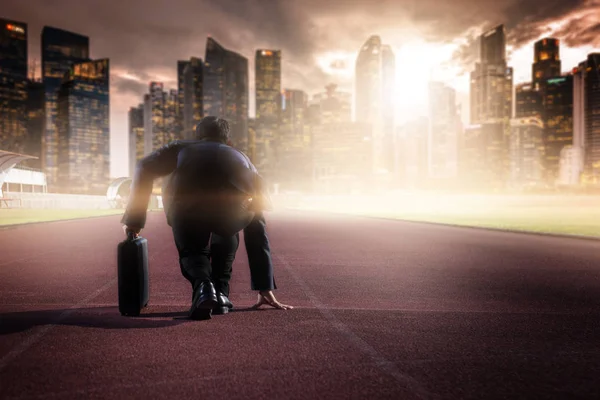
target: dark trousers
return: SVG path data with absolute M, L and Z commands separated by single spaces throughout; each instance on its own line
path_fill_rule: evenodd
M 179 253 L 179 261 L 182 274 L 194 287 L 202 281 L 211 280 L 215 286 L 216 290 L 221 292 L 229 297 L 229 282 L 231 278 L 232 268 L 236 253 L 239 246 L 239 234 L 229 237 L 225 237 L 213 234 L 201 224 L 181 223 L 173 225 L 173 232 L 176 246 Z
M 193 286 L 205 280 L 210 279 L 218 290 L 229 296 L 229 282 L 231 278 L 233 264 L 239 245 L 239 234 L 227 237 L 214 234 L 208 225 L 191 219 L 182 219 L 172 225 L 175 243 L 179 253 L 179 261 L 182 275 L 191 282 Z M 276 289 L 273 271 L 273 265 L 268 237 L 266 233 L 266 222 L 262 214 L 258 214 L 244 230 L 244 240 L 250 266 L 251 280 L 251 289 L 256 290 L 272 290 Z

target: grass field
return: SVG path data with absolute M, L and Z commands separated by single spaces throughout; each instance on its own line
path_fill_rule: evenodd
M 293 208 L 404 220 L 501 229 L 545 233 L 600 237 L 600 198 L 542 198 L 503 198 L 499 197 L 479 198 L 458 197 L 444 198 L 423 197 L 416 199 L 386 200 L 371 204 L 362 204 L 358 201 L 334 199 L 311 199 Z
M 507 210 L 495 210 L 489 213 L 476 213 L 478 212 L 446 214 L 441 213 L 435 214 L 422 213 L 382 212 L 371 211 L 359 213 L 362 215 L 415 221 L 450 224 L 455 225 L 535 232 L 544 233 L 591 236 L 600 237 L 600 212 L 596 210 L 592 213 L 588 210 L 574 210 L 538 209 L 533 212 L 529 211 L 505 209 Z
M 0 226 L 13 225 L 27 223 L 42 222 L 62 220 L 93 217 L 122 214 L 123 210 L 112 209 L 76 210 L 60 210 L 38 209 L 0 209 Z

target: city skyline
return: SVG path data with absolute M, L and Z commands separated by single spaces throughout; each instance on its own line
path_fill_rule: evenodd
M 354 64 L 361 45 L 372 34 L 378 35 L 393 48 L 397 60 L 396 77 L 400 88 L 409 76 L 415 85 L 410 87 L 412 96 L 401 90 L 396 92 L 397 123 L 406 122 L 406 116 L 427 115 L 427 85 L 430 79 L 444 80 L 457 91 L 457 99 L 462 105 L 463 121 L 467 122 L 465 111 L 468 100 L 468 75 L 474 65 L 473 48 L 469 42 L 475 35 L 500 23 L 506 23 L 510 53 L 507 61 L 515 70 L 514 84 L 530 80 L 533 60 L 533 42 L 543 36 L 552 36 L 561 40 L 562 71 L 568 71 L 586 57 L 598 44 L 589 15 L 600 6 L 598 1 L 552 1 L 541 4 L 537 2 L 505 2 L 505 8 L 486 2 L 461 2 L 447 9 L 442 7 L 433 8 L 431 1 L 403 2 L 412 7 L 392 8 L 389 2 L 368 6 L 366 2 L 350 2 L 333 5 L 304 2 L 300 9 L 298 2 L 268 2 L 269 7 L 255 7 L 266 2 L 249 1 L 234 9 L 231 2 L 204 2 L 205 12 L 197 13 L 198 23 L 191 24 L 190 20 L 199 4 L 183 2 L 180 8 L 165 13 L 165 2 L 156 2 L 142 14 L 136 2 L 116 5 L 117 10 L 89 13 L 96 3 L 72 4 L 75 14 L 86 11 L 95 18 L 64 18 L 59 7 L 53 8 L 41 2 L 9 2 L 2 16 L 28 23 L 30 60 L 40 64 L 40 33 L 44 24 L 90 36 L 91 59 L 111 58 L 111 176 L 127 175 L 127 114 L 130 107 L 137 105 L 147 90 L 149 81 L 162 81 L 166 90 L 177 88 L 177 60 L 203 56 L 206 37 L 210 34 L 227 48 L 249 59 L 250 114 L 254 116 L 254 51 L 259 48 L 281 49 L 282 53 L 282 88 L 303 89 L 310 95 L 322 90 L 327 83 L 336 83 L 341 90 L 353 92 Z M 460 16 L 460 8 L 469 7 L 474 17 Z M 314 32 L 299 36 L 298 32 L 305 31 L 307 24 L 313 24 Z M 442 16 L 451 22 L 442 25 L 433 23 Z M 219 21 L 230 21 L 232 25 L 215 23 Z M 286 27 L 282 32 L 276 29 L 285 23 Z M 433 67 L 438 67 L 435 74 L 430 73 Z

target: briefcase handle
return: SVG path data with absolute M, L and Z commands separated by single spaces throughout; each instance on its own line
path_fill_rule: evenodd
M 131 232 L 127 232 L 127 239 L 131 241 L 132 241 L 139 237 L 139 234 L 136 235 L 135 233 Z

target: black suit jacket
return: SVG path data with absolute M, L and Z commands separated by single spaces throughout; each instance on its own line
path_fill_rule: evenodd
M 251 217 L 243 227 L 252 278 L 252 289 L 257 290 L 268 290 L 275 289 L 272 260 L 263 211 L 270 209 L 270 201 L 263 181 L 256 169 L 245 154 L 229 146 L 215 142 L 201 141 L 175 141 L 157 150 L 140 161 L 137 166 L 133 179 L 130 199 L 121 223 L 131 227 L 144 228 L 146 221 L 146 214 L 154 180 L 169 175 L 168 183 L 170 195 L 167 201 L 167 217 L 170 224 L 173 219 L 192 219 L 201 218 L 207 214 L 207 201 L 217 191 L 231 193 L 233 197 L 240 194 L 254 198 Z M 215 205 L 215 201 L 208 201 L 210 207 Z M 208 214 L 214 213 L 209 209 Z

